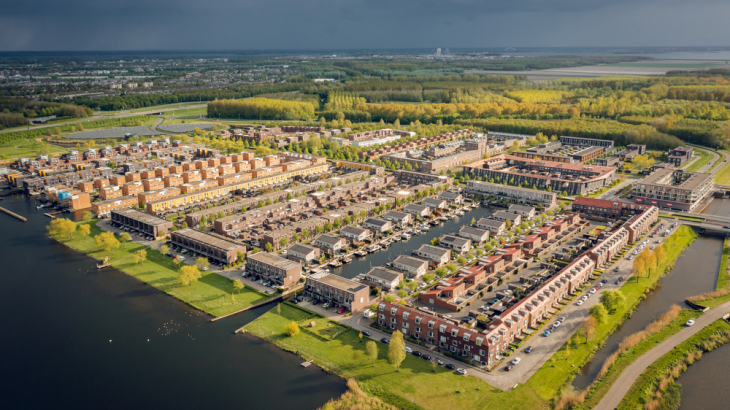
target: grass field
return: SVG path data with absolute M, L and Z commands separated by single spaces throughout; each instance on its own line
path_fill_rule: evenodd
M 690 172 L 696 172 L 702 167 L 708 163 L 713 156 L 707 151 L 699 149 L 693 150 L 701 157 L 684 169 Z
M 715 175 L 715 183 L 722 185 L 730 185 L 730 162 L 727 162 Z M 730 151 L 726 150 L 722 152 L 730 153 Z
M 304 331 L 293 337 L 288 337 L 283 333 L 286 326 L 290 321 L 302 322 L 316 316 L 297 307 L 282 305 L 281 315 L 272 310 L 247 326 L 248 331 L 287 350 L 293 351 L 345 378 L 355 378 L 366 390 L 387 402 L 404 409 L 420 408 L 433 409 L 453 408 L 466 409 L 534 409 L 545 408 L 580 368 L 596 351 L 595 346 L 600 346 L 643 298 L 646 290 L 654 286 L 666 268 L 671 266 L 684 249 L 699 236 L 689 227 L 682 226 L 667 240 L 667 258 L 651 276 L 627 281 L 621 289 L 629 302 L 596 327 L 593 337 L 586 343 L 583 338 L 569 350 L 564 346 L 523 385 L 507 392 L 494 388 L 474 377 L 462 378 L 440 367 L 434 374 L 429 363 L 409 355 L 404 362 L 401 371 L 397 372 L 387 361 L 387 346 L 378 343 L 380 355 L 375 367 L 370 365 L 364 355 L 364 344 L 360 342 L 357 331 L 348 330 L 331 341 Z
M 40 149 L 42 145 L 39 141 L 28 139 L 30 140 L 21 140 L 11 141 L 0 145 L 0 160 L 5 159 L 10 159 L 24 157 L 36 157 L 39 149 Z M 51 154 L 66 153 L 68 150 L 51 144 L 47 144 Z
M 90 223 L 91 233 L 87 238 L 77 233 L 73 239 L 59 238 L 54 238 L 96 259 L 102 260 L 109 255 L 112 266 L 162 291 L 214 316 L 222 316 L 267 299 L 269 296 L 247 287 L 239 293 L 234 292 L 231 280 L 214 273 L 207 273 L 200 280 L 189 286 L 184 286 L 179 283 L 177 269 L 170 258 L 141 244 L 130 242 L 123 244 L 112 253 L 99 250 L 92 237 L 102 232 L 96 225 L 97 219 Z M 147 261 L 135 265 L 131 255 L 141 249 L 145 249 L 147 253 Z M 231 296 L 231 292 L 235 293 L 235 302 Z
M 701 357 L 694 352 L 706 352 L 724 344 L 730 334 L 730 324 L 724 320 L 717 320 L 703 329 L 687 340 L 677 346 L 671 351 L 660 358 L 646 369 L 637 379 L 618 406 L 618 410 L 626 410 L 643 409 L 652 399 L 662 379 L 666 377 L 676 367 L 687 369 L 686 365 Z

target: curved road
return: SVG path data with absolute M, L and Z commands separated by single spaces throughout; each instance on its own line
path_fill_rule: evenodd
M 616 409 L 633 384 L 646 368 L 652 364 L 661 357 L 714 321 L 722 318 L 730 309 L 730 301 L 709 311 L 698 318 L 693 327 L 686 327 L 657 346 L 643 355 L 623 371 L 611 388 L 600 402 L 594 408 L 594 410 L 612 410 Z

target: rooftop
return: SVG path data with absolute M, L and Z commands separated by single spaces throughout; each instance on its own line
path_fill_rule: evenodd
M 154 226 L 168 224 L 172 224 L 172 222 L 165 219 L 132 209 L 122 209 L 120 210 L 112 210 L 111 213 L 114 214 L 120 214 L 124 216 L 145 224 Z
M 251 260 L 255 260 L 281 269 L 286 270 L 300 266 L 300 264 L 284 258 L 274 254 L 264 252 L 260 252 L 246 257 Z
M 342 277 L 336 275 L 332 275 L 326 272 L 320 272 L 310 276 L 310 278 L 319 282 L 333 287 L 339 289 L 354 293 L 355 293 L 363 289 L 369 288 L 367 286 Z
M 186 237 L 199 242 L 224 250 L 229 251 L 243 247 L 243 245 L 233 241 L 226 239 L 223 237 L 218 235 L 210 234 L 198 231 L 191 228 L 185 228 L 172 233 L 174 234 Z

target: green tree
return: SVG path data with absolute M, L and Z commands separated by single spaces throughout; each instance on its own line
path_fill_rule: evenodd
M 273 251 L 273 245 L 269 242 L 268 241 L 265 245 L 265 249 L 268 253 L 269 252 Z
M 199 257 L 196 259 L 195 266 L 200 270 L 204 270 L 208 268 L 210 264 L 207 258 L 203 257 Z
M 103 232 L 98 235 L 94 238 L 97 246 L 101 249 L 107 252 L 114 254 L 114 249 L 118 248 L 120 245 L 119 241 L 117 240 L 111 232 Z
M 166 245 L 162 245 L 159 250 L 163 254 L 167 254 L 169 251 L 169 247 Z
M 122 232 L 119 237 L 119 242 L 124 243 L 128 242 L 131 240 L 131 236 L 130 234 L 126 232 Z
M 371 340 L 366 343 L 366 353 L 367 355 L 371 360 L 373 367 L 375 367 L 375 361 L 377 360 L 378 356 L 378 349 L 377 344 L 376 342 Z
M 418 284 L 416 282 L 412 281 L 407 283 L 408 288 L 412 290 L 413 291 L 415 291 L 418 286 Z
M 133 259 L 135 264 L 138 264 L 147 260 L 147 254 L 146 250 L 142 249 L 140 250 L 139 250 L 133 254 Z
M 399 296 L 401 298 L 405 298 L 409 295 L 408 294 L 405 290 L 402 289 L 397 292 L 397 296 Z
M 608 312 L 606 308 L 605 308 L 603 304 L 594 304 L 589 310 L 590 315 L 595 319 L 598 324 L 604 323 L 608 316 Z
M 82 220 L 86 222 L 92 221 L 93 217 L 92 213 L 88 211 L 84 211 L 82 214 Z
M 77 228 L 75 223 L 69 219 L 63 218 L 57 218 L 52 220 L 50 224 L 47 228 L 50 234 L 70 238 Z
M 625 303 L 626 299 L 622 292 L 619 290 L 605 290 L 600 297 L 600 301 L 609 313 L 613 313 L 614 312 Z
M 78 227 L 78 232 L 83 236 L 88 236 L 90 233 L 90 228 L 89 224 L 83 224 L 79 226 Z
M 287 325 L 286 329 L 286 333 L 289 337 L 293 337 L 297 335 L 299 333 L 300 329 L 298 323 L 294 321 L 292 321 Z
M 197 266 L 185 265 L 180 268 L 178 272 L 178 281 L 184 286 L 190 286 L 195 282 L 202 277 L 202 273 L 198 270 Z
M 399 371 L 400 365 L 406 356 L 405 347 L 405 343 L 403 338 L 403 334 L 397 330 L 392 334 L 388 350 L 388 354 L 389 362 L 395 366 L 398 372 Z

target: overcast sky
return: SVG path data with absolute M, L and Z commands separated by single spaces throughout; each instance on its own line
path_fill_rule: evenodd
M 0 51 L 111 50 L 163 50 L 362 49 L 459 47 L 692 46 L 730 46 L 730 2 L 725 0 L 375 0 L 48 0 L 0 0 Z

